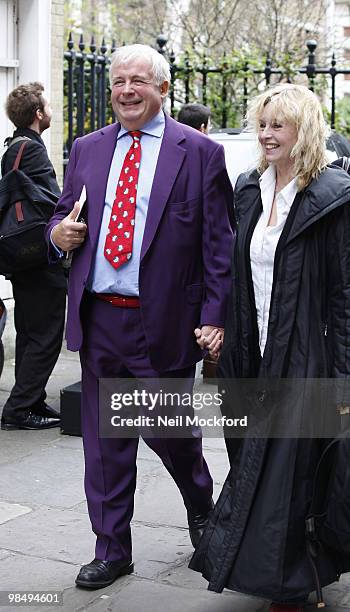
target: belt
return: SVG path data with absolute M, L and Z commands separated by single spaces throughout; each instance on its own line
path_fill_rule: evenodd
M 104 293 L 93 293 L 92 295 L 96 298 L 100 300 L 108 302 L 114 306 L 125 308 L 140 308 L 140 301 L 138 297 L 134 296 L 124 296 L 116 294 Z

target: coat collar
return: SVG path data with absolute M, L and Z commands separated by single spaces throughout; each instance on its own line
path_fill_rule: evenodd
M 321 218 L 337 208 L 350 202 L 350 177 L 345 171 L 340 168 L 333 166 L 325 169 L 318 179 L 314 179 L 304 191 L 301 199 L 286 242 L 288 243 L 310 226 Z M 237 182 L 237 188 L 235 191 L 235 210 L 238 222 L 241 220 L 250 219 L 257 206 L 261 207 L 261 203 L 258 172 L 255 169 L 253 172 L 242 175 Z
M 318 179 L 314 179 L 304 191 L 304 194 L 297 211 L 287 242 L 289 242 L 317 221 L 337 208 L 350 202 L 350 177 L 344 170 L 334 167 L 327 167 Z
M 30 128 L 18 128 L 14 131 L 12 139 L 22 136 L 29 138 L 38 142 L 43 146 L 45 146 L 44 142 L 38 132 L 35 131 Z

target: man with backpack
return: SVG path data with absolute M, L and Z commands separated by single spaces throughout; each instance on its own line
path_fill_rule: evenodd
M 16 332 L 15 365 L 15 382 L 8 399 L 4 406 L 1 421 L 1 429 L 10 430 L 16 429 L 37 430 L 60 426 L 59 412 L 47 405 L 45 387 L 58 358 L 62 342 L 64 324 L 66 293 L 66 280 L 60 263 L 50 265 L 44 261 L 39 265 L 11 273 L 8 277 L 12 284 L 14 301 L 14 317 Z M 41 136 L 44 130 L 50 127 L 52 111 L 49 103 L 43 94 L 44 88 L 41 83 L 36 82 L 18 86 L 8 96 L 6 103 L 6 114 L 16 127 L 12 137 L 6 140 L 8 148 L 2 159 L 1 168 L 3 177 L 13 169 L 15 162 L 20 156 L 19 171 L 25 174 L 42 196 L 42 200 L 52 204 L 52 212 L 60 194 L 54 169 Z

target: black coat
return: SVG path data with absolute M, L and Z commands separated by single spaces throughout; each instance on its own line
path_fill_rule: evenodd
M 35 131 L 29 128 L 17 128 L 14 132 L 12 138 L 6 139 L 5 143 L 11 144 L 12 140 L 18 137 L 26 137 L 27 139 L 18 170 L 11 172 L 18 152 L 24 141 L 18 141 L 8 148 L 1 160 L 1 170 L 2 178 L 0 190 L 0 209 L 6 206 L 9 201 L 17 201 L 17 199 L 28 199 L 42 204 L 46 212 L 46 218 L 54 212 L 55 206 L 61 194 L 56 178 L 56 173 L 50 160 L 44 143 L 40 135 Z M 53 287 L 66 288 L 66 281 L 61 262 L 50 265 L 48 261 L 39 267 L 44 276 L 49 269 L 49 274 L 44 282 Z M 12 281 L 30 276 L 36 279 L 40 269 L 36 267 L 29 270 L 21 271 L 11 275 Z
M 61 193 L 56 178 L 56 174 L 47 152 L 44 142 L 37 132 L 29 128 L 17 128 L 13 134 L 13 139 L 22 136 L 31 139 L 27 143 L 25 147 L 20 165 L 20 169 L 29 177 L 47 198 L 56 203 Z M 1 162 L 1 170 L 3 176 L 9 172 L 12 168 L 19 149 L 23 141 L 19 141 L 9 148 L 5 153 Z
M 240 176 L 235 192 L 235 212 L 237 227 L 233 266 L 233 284 L 219 372 L 222 377 L 267 379 L 350 378 L 350 179 L 343 170 L 328 167 L 322 175 L 297 196 L 290 211 L 276 250 L 267 340 L 263 358 L 259 350 L 257 321 L 249 255 L 250 239 L 262 209 L 257 171 Z M 209 589 L 220 592 L 224 587 L 281 602 L 303 597 L 315 589 L 314 577 L 306 554 L 305 539 L 305 519 L 310 502 L 315 468 L 327 440 L 320 439 L 251 439 L 229 442 L 231 469 L 207 529 L 189 567 L 201 572 L 209 582 Z M 332 553 L 323 551 L 317 560 L 321 585 L 332 583 L 341 572 L 350 569 L 350 559 L 336 559 Z M 341 386 L 341 394 L 347 393 L 346 387 Z M 341 401 L 349 401 L 343 394 Z

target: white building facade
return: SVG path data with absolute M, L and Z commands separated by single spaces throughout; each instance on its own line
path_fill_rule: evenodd
M 334 51 L 338 67 L 343 67 L 350 68 L 350 0 L 329 0 L 328 8 L 326 17 L 327 21 L 328 45 L 330 51 Z M 350 75 L 338 75 L 336 78 L 336 97 L 341 98 L 350 94 Z

